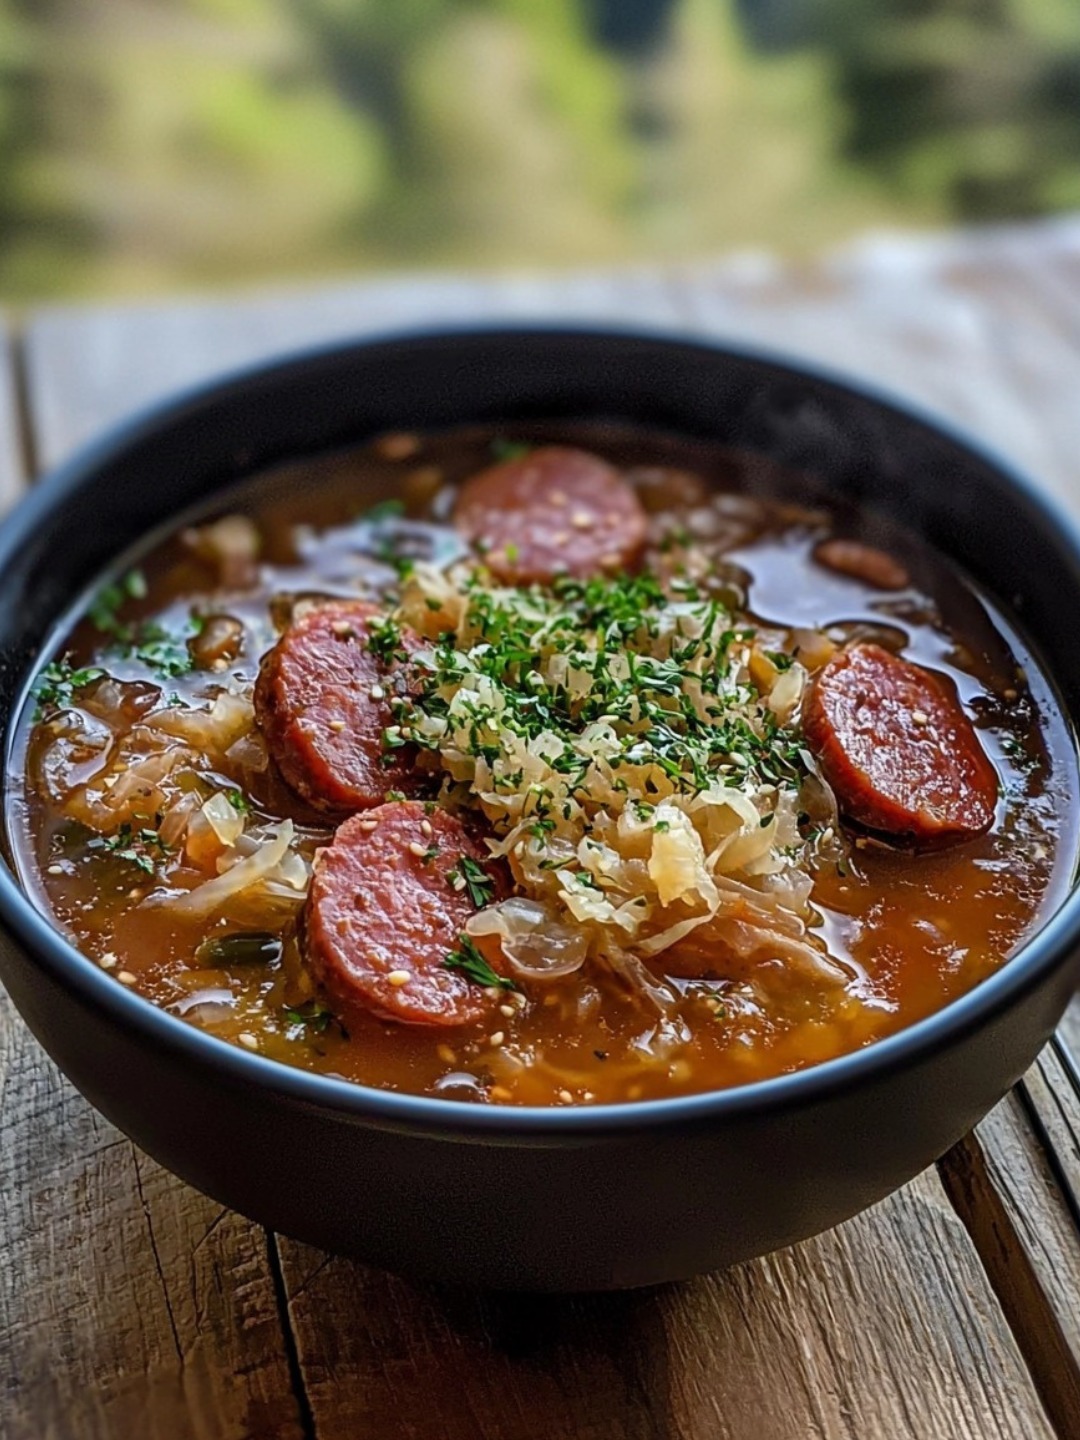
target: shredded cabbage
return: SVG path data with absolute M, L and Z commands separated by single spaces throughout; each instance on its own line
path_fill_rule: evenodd
M 422 763 L 442 774 L 444 800 L 479 807 L 492 827 L 491 852 L 507 857 L 524 898 L 473 918 L 470 933 L 501 935 L 508 956 L 539 955 L 541 930 L 549 935 L 553 970 L 563 968 L 563 933 L 578 934 L 589 954 L 632 979 L 639 992 L 658 983 L 637 973 L 641 957 L 674 966 L 681 946 L 703 966 L 711 954 L 719 966 L 763 953 L 831 981 L 838 969 L 811 930 L 809 867 L 828 827 L 812 824 L 802 799 L 805 785 L 818 814 L 828 803 L 801 747 L 797 716 L 809 673 L 794 656 L 766 650 L 754 631 L 713 599 L 664 590 L 651 576 L 557 582 L 552 590 L 497 588 L 463 566 L 444 573 L 418 565 L 390 622 L 411 625 L 426 641 L 413 662 L 413 693 L 394 701 L 401 736 L 421 747 Z

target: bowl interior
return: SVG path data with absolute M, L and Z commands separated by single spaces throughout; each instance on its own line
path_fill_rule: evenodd
M 618 418 L 722 441 L 807 473 L 817 485 L 899 520 L 954 560 L 1013 616 L 1056 682 L 1067 717 L 1080 717 L 1080 629 L 1067 620 L 1080 606 L 1080 548 L 1069 526 L 1024 480 L 956 436 L 875 396 L 770 359 L 685 342 L 635 335 L 533 330 L 429 335 L 319 352 L 209 388 L 130 423 L 72 461 L 37 488 L 0 530 L 0 713 L 7 724 L 24 689 L 28 668 L 71 601 L 124 547 L 214 491 L 270 464 L 358 441 L 379 431 L 537 418 Z M 865 1051 L 816 1069 L 856 1064 L 941 1022 L 939 1015 Z M 948 1010 L 992 1003 L 1013 963 Z M 787 1086 L 814 1071 L 748 1088 Z M 161 1021 L 195 1036 L 182 1022 L 161 1014 Z M 126 993 L 116 1003 L 152 1009 Z M 305 1075 L 303 1082 L 332 1088 L 335 1082 Z M 238 1063 L 271 1064 L 245 1055 Z

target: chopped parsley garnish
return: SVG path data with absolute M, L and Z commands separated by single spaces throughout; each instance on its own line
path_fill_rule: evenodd
M 224 792 L 226 799 L 232 807 L 235 810 L 240 814 L 245 814 L 250 813 L 251 806 L 245 795 L 237 789 L 231 789 Z
M 194 667 L 194 661 L 186 641 L 201 630 L 201 617 L 192 616 L 186 635 L 172 634 L 159 625 L 151 624 L 140 627 L 130 643 L 121 647 L 125 656 L 136 660 L 163 677 L 174 678 L 190 672 Z
M 481 863 L 469 856 L 463 855 L 454 867 L 447 872 L 447 880 L 455 890 L 467 890 L 471 901 L 478 910 L 491 902 L 494 894 L 494 882 Z
M 527 443 L 514 441 L 504 437 L 495 437 L 490 443 L 490 450 L 493 457 L 500 462 L 504 462 L 521 458 L 529 454 L 533 447 Z
M 201 616 L 192 611 L 182 632 L 174 632 L 153 621 L 130 622 L 120 619 L 120 612 L 128 600 L 145 598 L 148 586 L 141 570 L 135 569 L 101 589 L 88 609 L 87 618 L 96 629 L 111 641 L 107 649 L 121 658 L 135 660 L 161 677 L 174 678 L 190 672 L 195 664 L 187 642 L 202 631 L 205 621 Z
M 474 578 L 463 586 L 468 611 L 460 628 L 430 643 L 429 658 L 410 664 L 411 693 L 395 701 L 395 722 L 383 737 L 387 749 L 411 743 L 438 755 L 448 743 L 489 768 L 491 790 L 508 794 L 520 788 L 520 765 L 509 762 L 522 743 L 543 742 L 539 755 L 559 781 L 546 796 L 536 796 L 524 814 L 526 832 L 539 841 L 556 826 L 552 814 L 578 806 L 588 810 L 597 765 L 596 732 L 603 733 L 604 784 L 629 792 L 628 774 L 612 778 L 612 771 L 647 772 L 639 791 L 661 800 L 663 793 L 695 795 L 713 786 L 796 788 L 806 774 L 797 733 L 781 727 L 745 671 L 742 656 L 755 631 L 737 624 L 718 600 L 672 600 L 653 575 L 559 579 L 549 588 L 491 589 Z M 370 647 L 381 659 L 402 659 L 400 628 L 393 619 L 372 627 Z
M 128 599 L 143 599 L 147 593 L 146 580 L 141 570 L 133 569 L 117 581 L 106 586 L 97 594 L 88 611 L 87 617 L 101 633 L 115 636 L 126 640 L 130 638 L 131 627 L 120 623 L 119 612 Z
M 405 506 L 402 500 L 394 498 L 390 498 L 378 502 L 369 508 L 362 517 L 367 523 L 378 524 L 390 519 L 400 518 L 404 514 Z
M 302 1026 L 313 1033 L 318 1034 L 325 1032 L 331 1023 L 335 1023 L 346 1033 L 332 1011 L 317 1001 L 311 1000 L 298 1007 L 285 1007 L 284 1012 L 286 1018 L 291 1024 Z
M 32 691 L 36 703 L 35 720 L 47 711 L 66 708 L 72 704 L 75 693 L 103 676 L 105 672 L 100 667 L 90 666 L 76 668 L 72 666 L 68 656 L 49 663 L 40 673 Z
M 171 850 L 161 838 L 157 830 L 146 826 L 135 831 L 129 822 L 124 822 L 111 836 L 97 836 L 88 842 L 88 849 L 109 851 L 118 858 L 134 865 L 148 875 L 154 875 L 159 861 L 167 857 Z
M 443 962 L 445 968 L 463 973 L 470 981 L 486 988 L 495 987 L 514 991 L 519 988 L 511 979 L 501 976 L 495 972 L 469 936 L 461 935 L 459 939 L 459 948 L 446 955 Z

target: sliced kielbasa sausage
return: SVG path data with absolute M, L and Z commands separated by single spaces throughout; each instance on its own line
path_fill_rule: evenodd
M 548 446 L 491 467 L 471 477 L 462 486 L 452 517 L 458 530 L 481 550 L 486 563 L 498 580 L 511 584 L 548 583 L 561 574 L 581 578 L 635 568 L 641 559 L 647 531 L 646 513 L 635 493 L 615 468 L 593 454 L 567 447 Z
M 486 854 L 455 816 L 420 802 L 392 802 L 348 819 L 338 830 L 331 845 L 319 853 L 305 912 L 305 948 L 313 972 L 339 1004 L 360 1007 L 383 1019 L 414 1025 L 457 1026 L 479 1021 L 496 1009 L 500 998 L 460 970 L 446 967 L 447 956 L 459 950 L 465 925 L 475 908 L 467 891 L 453 884 L 462 856 L 481 863 Z M 491 960 L 490 942 L 485 940 L 485 955 Z
M 844 814 L 862 825 L 927 847 L 953 844 L 987 830 L 993 821 L 998 790 L 997 775 L 957 698 L 938 676 L 873 644 L 859 644 L 837 652 L 820 671 L 809 694 L 804 715 L 804 731 Z
M 256 718 L 271 755 L 288 785 L 317 809 L 331 813 L 353 811 L 379 804 L 390 789 L 412 789 L 409 759 L 383 745 L 383 731 L 394 722 L 387 696 L 402 682 L 399 663 L 386 664 L 369 649 L 370 621 L 380 612 L 365 602 L 339 602 L 308 611 L 286 631 L 262 661 L 254 692 Z M 401 638 L 406 652 L 421 642 L 408 631 Z

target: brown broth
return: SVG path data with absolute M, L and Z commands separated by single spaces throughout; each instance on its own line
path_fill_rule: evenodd
M 749 580 L 748 612 L 763 625 L 874 633 L 953 680 L 1003 781 L 997 823 L 988 834 L 945 853 L 895 852 L 867 836 L 854 837 L 846 863 L 817 869 L 813 899 L 830 952 L 849 966 L 851 981 L 839 990 L 794 983 L 779 960 L 758 964 L 749 978 L 713 985 L 672 981 L 682 997 L 665 1018 L 646 1010 L 611 977 L 594 969 L 527 991 L 524 1009 L 509 1003 L 495 1030 L 434 1033 L 344 1012 L 322 1025 L 297 1020 L 296 1009 L 319 1004 L 291 922 L 179 922 L 142 902 L 158 881 L 108 849 L 86 849 L 87 834 L 25 781 L 48 741 L 27 711 L 20 723 L 6 803 L 9 834 L 23 883 L 80 949 L 154 1002 L 217 1035 L 289 1064 L 373 1086 L 477 1101 L 534 1104 L 615 1102 L 705 1090 L 767 1078 L 859 1048 L 939 1009 L 996 970 L 1063 898 L 1073 872 L 1077 779 L 1073 738 L 1045 676 L 1008 622 L 942 559 L 909 535 L 872 517 L 804 510 L 779 498 L 747 504 L 745 497 L 799 495 L 799 482 L 760 460 L 701 444 L 616 426 L 561 426 L 553 433 L 632 467 L 676 466 L 690 478 L 638 476 L 648 505 L 670 502 L 652 521 L 657 531 L 712 526 L 700 543 Z M 392 568 L 357 553 L 357 518 L 380 498 L 404 496 L 419 540 L 454 553 L 454 534 L 442 529 L 457 481 L 491 461 L 493 431 L 474 428 L 425 437 L 400 437 L 259 476 L 208 511 L 255 516 L 263 539 L 258 583 L 240 593 L 214 593 L 214 574 L 177 533 L 138 557 L 149 590 L 122 613 L 181 625 L 193 604 L 244 622 L 244 651 L 227 672 L 249 684 L 275 635 L 268 602 L 280 593 L 378 593 L 395 582 Z M 912 576 L 912 587 L 895 596 L 825 570 L 810 557 L 816 543 L 831 533 L 864 535 L 900 559 Z M 207 938 L 242 928 L 280 932 L 280 959 L 210 967 L 195 957 Z M 310 850 L 330 839 L 327 826 L 280 783 L 267 782 L 247 796 L 256 817 L 295 819 Z M 152 679 L 137 662 L 102 658 L 102 636 L 84 620 L 55 649 L 130 681 Z M 160 683 L 184 702 L 198 698 L 220 675 L 200 670 Z M 514 440 L 552 438 L 552 426 L 515 426 Z M 171 876 L 180 888 L 199 877 Z

